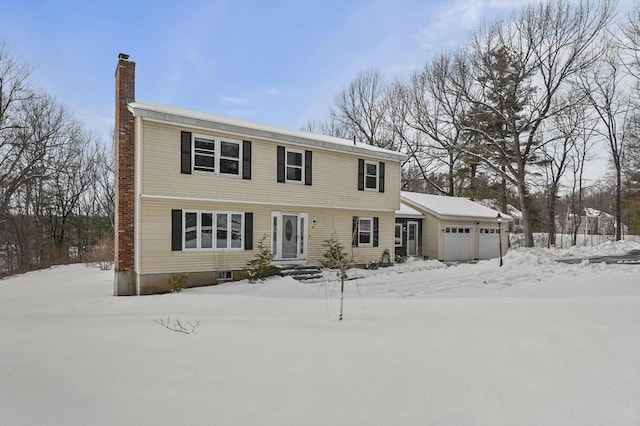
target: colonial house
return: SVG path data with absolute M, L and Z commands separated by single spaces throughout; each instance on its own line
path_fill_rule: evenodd
M 271 248 L 275 263 L 318 263 L 325 250 L 322 243 L 334 234 L 352 252 L 357 263 L 377 262 L 385 253 L 393 253 L 397 234 L 395 212 L 400 209 L 400 171 L 403 154 L 348 140 L 318 135 L 138 100 L 135 95 L 135 63 L 125 54 L 120 54 L 115 75 L 116 127 L 115 153 L 116 163 L 116 249 L 114 295 L 142 295 L 169 291 L 168 278 L 177 273 L 188 274 L 187 286 L 214 284 L 235 278 L 255 254 L 261 242 Z M 428 233 L 414 227 L 412 232 L 433 236 L 430 221 Z
M 556 232 L 563 233 L 571 233 L 577 225 L 577 234 L 590 235 L 614 235 L 616 232 L 616 221 L 614 216 L 608 213 L 600 211 L 593 208 L 585 207 L 581 215 L 574 213 L 567 212 L 556 216 L 555 219 Z M 623 233 L 627 233 L 627 226 L 623 224 Z
M 508 246 L 508 230 L 513 219 L 509 216 L 465 198 L 416 193 L 402 191 L 401 196 L 402 207 L 396 215 L 396 236 L 400 225 L 404 228 L 404 218 L 410 214 L 414 214 L 407 219 L 407 223 L 415 222 L 419 242 L 418 254 L 422 256 L 443 261 L 466 261 L 495 258 L 506 253 Z

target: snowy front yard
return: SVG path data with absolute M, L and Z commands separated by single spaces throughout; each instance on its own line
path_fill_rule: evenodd
M 415 262 L 376 271 L 353 271 L 359 278 L 347 283 L 344 321 L 338 323 L 339 283 L 328 281 L 306 284 L 278 277 L 261 284 L 234 283 L 165 295 L 121 298 L 112 297 L 112 273 L 80 265 L 58 267 L 0 281 L 0 425 L 258 425 L 361 425 L 365 424 L 422 425 L 640 425 L 640 265 L 560 264 L 552 259 L 578 253 L 582 256 L 625 252 L 640 245 L 619 243 L 590 249 L 556 250 L 511 250 L 500 269 L 495 260 L 449 267 L 435 261 Z M 200 323 L 193 335 L 173 333 L 153 321 L 168 318 Z

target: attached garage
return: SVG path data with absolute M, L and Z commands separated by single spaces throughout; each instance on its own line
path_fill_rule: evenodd
M 473 259 L 473 228 L 469 227 L 448 226 L 445 227 L 444 240 L 444 261 L 457 261 Z
M 479 230 L 479 259 L 488 259 L 495 258 L 499 256 L 499 249 L 500 245 L 499 236 L 499 232 L 500 232 L 498 227 L 481 227 Z
M 498 216 L 500 212 L 465 198 L 416 193 L 402 191 L 401 196 L 401 203 L 407 205 L 424 216 L 421 226 L 421 252 L 423 256 L 449 262 L 468 261 L 497 258 L 500 254 L 500 245 L 505 255 L 508 245 L 508 228 L 512 218 L 505 214 L 501 214 L 502 226 L 498 222 Z

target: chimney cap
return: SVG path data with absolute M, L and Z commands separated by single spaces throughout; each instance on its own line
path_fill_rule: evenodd
M 123 53 L 119 53 L 118 58 L 124 60 L 128 60 L 129 58 L 129 54 Z

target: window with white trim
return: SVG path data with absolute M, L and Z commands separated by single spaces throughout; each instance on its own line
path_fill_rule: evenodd
M 291 149 L 287 148 L 285 153 L 286 165 L 286 182 L 298 182 L 302 183 L 304 178 L 303 170 L 304 162 L 304 151 Z
M 378 190 L 379 174 L 378 176 L 379 166 L 378 162 L 365 161 L 365 174 L 364 178 L 365 182 L 365 189 Z
M 242 249 L 244 240 L 244 214 L 239 212 L 188 211 L 183 211 L 183 225 L 183 246 L 185 250 L 227 250 Z
M 240 164 L 242 156 L 242 142 L 237 140 L 216 138 L 199 135 L 193 135 L 193 162 L 193 171 L 212 173 L 218 175 L 241 176 L 241 169 Z
M 401 247 L 402 245 L 402 224 L 395 224 L 395 246 L 397 247 Z
M 360 217 L 358 220 L 358 247 L 373 247 L 373 218 L 364 218 Z

